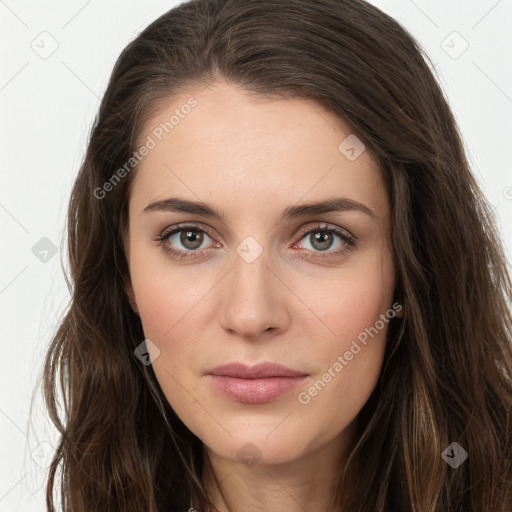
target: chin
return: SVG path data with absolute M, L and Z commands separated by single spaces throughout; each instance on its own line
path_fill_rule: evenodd
M 223 428 L 213 428 L 211 423 L 199 425 L 194 430 L 195 435 L 217 456 L 234 462 L 240 462 L 248 467 L 252 467 L 256 464 L 262 465 L 275 465 L 288 463 L 296 460 L 310 452 L 320 448 L 328 443 L 339 433 L 339 429 L 333 429 L 333 424 L 331 420 L 326 420 L 323 426 L 319 424 L 315 425 L 310 418 L 305 421 L 293 421 L 298 411 L 293 411 L 288 418 L 283 412 L 278 418 L 255 413 L 244 418 L 234 418 L 228 419 L 225 415 L 222 424 Z
M 236 437 L 228 439 L 204 439 L 203 443 L 217 456 L 234 462 L 238 462 L 250 468 L 256 465 L 277 465 L 292 462 L 301 457 L 304 453 L 305 447 L 290 435 L 282 436 L 277 436 L 271 439 L 263 434 L 257 435 L 252 435 L 249 433 L 242 437 Z

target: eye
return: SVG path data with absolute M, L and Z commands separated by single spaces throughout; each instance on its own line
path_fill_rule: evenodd
M 155 239 L 163 248 L 167 252 L 173 256 L 182 259 L 200 257 L 208 248 L 208 239 L 212 240 L 206 229 L 197 225 L 177 225 L 167 229 Z M 308 254 L 313 253 L 316 258 L 338 258 L 355 246 L 355 238 L 342 228 L 325 225 L 318 225 L 301 232 L 300 240 L 305 240 L 310 247 L 305 248 Z M 304 248 L 296 243 L 291 248 Z M 215 247 L 221 247 L 221 243 L 215 242 Z
M 188 229 L 182 230 L 176 232 L 170 236 L 167 237 L 173 246 L 177 242 L 181 244 L 188 250 L 195 250 L 200 248 L 204 241 L 206 237 L 210 238 L 204 231 L 196 229 Z
M 206 240 L 211 238 L 205 229 L 195 225 L 179 225 L 167 229 L 155 239 L 163 246 L 164 250 L 174 256 L 182 258 L 196 257 L 201 255 L 204 249 L 201 247 Z M 217 248 L 221 246 L 221 243 L 216 243 Z M 181 250 L 180 246 L 185 248 Z M 174 247 L 178 247 L 177 251 Z
M 305 247 L 310 251 L 317 253 L 325 252 L 326 254 L 321 254 L 317 257 L 323 258 L 338 257 L 355 246 L 355 238 L 346 231 L 341 228 L 335 227 L 330 227 L 327 225 L 318 225 L 301 233 L 301 240 L 305 240 L 310 247 Z M 294 244 L 294 249 L 298 244 Z

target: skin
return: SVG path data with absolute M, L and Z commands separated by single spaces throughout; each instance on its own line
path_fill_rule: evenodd
M 381 173 L 368 148 L 352 162 L 337 147 L 354 129 L 317 103 L 302 99 L 274 99 L 256 96 L 218 79 L 205 89 L 192 88 L 185 94 L 168 99 L 142 129 L 141 142 L 192 95 L 199 103 L 138 165 L 132 186 L 129 207 L 129 229 L 125 243 L 131 276 L 126 289 L 135 311 L 140 315 L 145 335 L 161 352 L 151 351 L 155 374 L 171 406 L 191 431 L 201 439 L 221 489 L 215 487 L 208 465 L 202 476 L 215 504 L 222 511 L 332 511 L 333 488 L 355 439 L 357 415 L 373 391 L 382 365 L 388 324 L 377 333 L 307 404 L 299 403 L 298 394 L 309 389 L 350 347 L 352 342 L 392 307 L 395 278 L 389 235 L 389 203 Z M 233 401 L 213 387 L 206 370 L 234 360 L 251 364 L 268 360 L 309 374 L 303 385 L 268 403 L 248 404 Z M 340 195 L 362 203 L 375 212 L 375 219 L 357 210 L 316 214 L 280 221 L 281 212 L 288 206 L 323 200 Z M 142 212 L 148 204 L 173 196 L 208 203 L 224 213 L 223 221 L 183 212 Z M 203 252 L 199 257 L 182 259 L 169 255 L 155 239 L 168 227 L 183 222 L 210 229 L 198 249 L 175 233 L 164 242 L 181 252 Z M 335 235 L 325 251 L 308 230 L 326 222 L 329 227 L 339 227 L 357 238 L 355 246 L 334 257 L 321 259 L 348 244 Z M 235 249 L 250 235 L 264 251 L 250 264 Z M 255 465 L 243 461 L 240 452 L 254 454 Z

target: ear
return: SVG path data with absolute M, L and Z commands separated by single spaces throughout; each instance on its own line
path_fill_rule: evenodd
M 127 277 L 125 283 L 125 292 L 127 296 L 132 309 L 138 316 L 140 316 L 134 293 L 133 287 L 131 281 L 129 277 Z
M 393 309 L 395 312 L 395 318 L 404 318 L 404 296 L 403 291 L 402 282 L 398 274 L 395 277 L 395 284 L 393 300 Z
M 395 316 L 397 318 L 403 318 L 404 316 L 404 307 L 402 303 L 402 301 L 395 301 L 393 304 L 393 309 L 395 313 L 394 317 Z M 396 308 L 395 306 L 396 304 Z

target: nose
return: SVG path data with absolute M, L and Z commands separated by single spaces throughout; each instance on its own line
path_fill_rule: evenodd
M 269 266 L 269 261 L 265 251 L 254 261 L 249 263 L 235 253 L 233 267 L 224 281 L 222 293 L 220 316 L 220 324 L 226 330 L 253 341 L 261 337 L 264 332 L 277 334 L 286 330 L 290 321 L 289 298 L 290 292 L 279 277 L 277 272 Z

